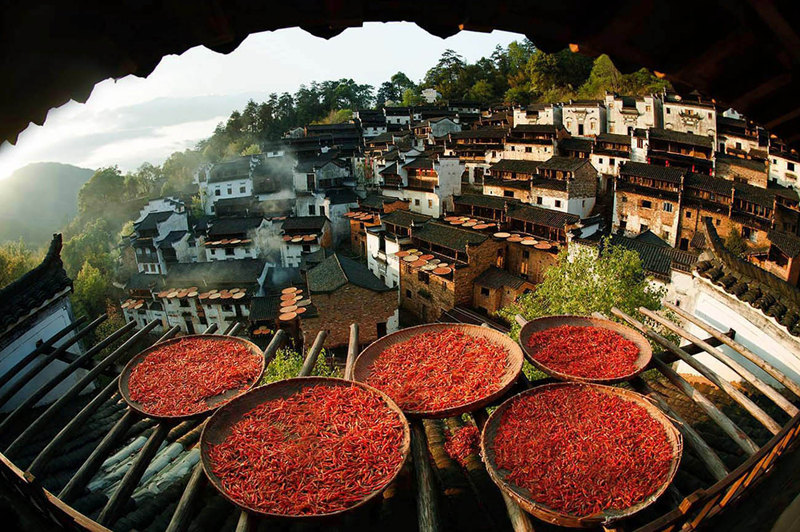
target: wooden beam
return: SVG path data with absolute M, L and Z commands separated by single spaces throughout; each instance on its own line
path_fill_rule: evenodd
M 760 368 L 798 397 L 800 397 L 800 384 L 794 381 L 751 350 L 695 316 L 676 306 L 668 302 L 664 302 L 664 306 L 675 313 L 682 318 L 694 324 L 722 343 L 733 349 L 742 356 Z
M 348 380 L 353 380 L 354 376 L 353 375 L 355 361 L 358 355 L 359 347 L 359 326 L 356 322 L 350 325 L 350 335 L 345 369 L 344 374 L 344 378 Z
M 722 362 L 732 369 L 765 395 L 788 414 L 793 417 L 800 412 L 796 407 L 775 389 L 764 382 L 736 361 L 726 354 L 675 324 L 662 316 L 643 307 L 640 307 L 640 312 L 668 329 L 701 348 L 718 360 Z

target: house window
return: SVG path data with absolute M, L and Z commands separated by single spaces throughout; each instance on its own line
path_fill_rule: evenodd
M 613 167 L 615 164 L 615 160 L 614 158 L 610 158 L 609 160 L 609 164 Z
M 530 256 L 530 252 L 526 250 L 525 249 L 522 253 L 522 257 L 525 259 L 528 259 Z
M 189 301 L 186 299 L 181 299 L 179 303 L 179 306 L 182 307 L 189 307 Z
M 652 202 L 649 200 L 642 200 L 641 203 L 641 207 L 647 209 L 653 208 L 652 207 Z
M 542 197 L 537 196 L 536 199 L 536 203 L 537 205 L 541 205 L 543 204 L 543 200 Z
M 787 165 L 787 170 L 790 171 L 795 171 L 795 163 L 791 162 L 788 162 Z
M 137 248 L 137 250 L 136 250 L 138 255 L 142 255 L 143 251 L 142 248 Z
M 230 195 L 232 194 L 232 187 L 228 187 L 227 190 L 227 194 Z
M 326 215 L 325 208 L 324 206 L 320 206 L 319 210 L 320 216 L 324 216 Z
M 504 197 L 514 197 L 514 195 L 513 191 L 504 191 Z
M 669 213 L 673 212 L 673 206 L 671 203 L 665 202 L 663 205 L 663 209 L 664 211 Z
M 562 205 L 562 204 L 561 200 L 556 200 L 555 199 L 554 204 L 556 208 L 560 208 Z
M 671 110 L 668 106 L 666 109 L 666 113 L 669 114 L 671 114 Z
M 413 200 L 415 201 L 415 206 L 420 206 L 420 200 L 418 199 Z
M 689 219 L 693 216 L 692 215 L 691 211 L 686 211 L 685 216 L 688 220 Z
M 231 256 L 235 255 L 235 252 L 234 248 L 225 248 L 225 255 L 227 256 Z
M 626 203 L 627 203 L 628 200 L 627 196 L 621 196 L 621 202 Z
M 312 204 L 308 206 L 309 215 L 313 215 L 312 216 L 316 214 L 316 206 Z
M 642 148 L 644 147 L 644 143 L 643 139 L 639 138 L 638 140 L 637 138 L 637 146 L 638 148 Z
M 246 186 L 240 186 L 239 191 L 240 193 L 244 194 L 246 191 Z
M 432 208 L 433 206 L 433 201 L 432 199 L 428 199 L 428 208 Z
M 484 296 L 488 297 L 490 294 L 490 293 L 489 289 L 485 287 L 481 287 L 480 292 L 482 296 Z
M 311 190 L 315 188 L 315 175 L 313 174 L 307 174 L 307 190 Z
M 530 147 L 525 147 L 525 152 L 528 153 L 532 153 L 532 148 Z
M 215 188 L 215 196 L 219 196 L 221 195 L 221 191 L 218 187 L 216 190 Z
M 598 160 L 599 164 L 603 164 L 603 158 L 601 157 L 602 158 L 598 158 Z
M 410 289 L 406 289 L 405 293 L 407 298 L 412 298 L 412 293 Z
M 302 247 L 302 251 L 306 253 L 310 252 L 311 250 L 311 246 L 307 244 L 304 244 Z

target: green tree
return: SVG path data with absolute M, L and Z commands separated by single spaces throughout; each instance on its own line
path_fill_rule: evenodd
M 241 151 L 241 156 L 245 156 L 258 155 L 261 153 L 261 147 L 257 144 L 251 144 Z
M 661 301 L 666 292 L 664 288 L 656 288 L 646 279 L 641 260 L 636 252 L 619 246 L 613 246 L 606 238 L 599 258 L 596 250 L 580 249 L 568 257 L 566 249 L 560 253 L 556 264 L 545 272 L 544 279 L 532 292 L 520 296 L 515 303 L 500 310 L 498 314 L 513 324 L 513 335 L 518 334 L 519 327 L 514 318 L 518 313 L 528 320 L 542 316 L 564 314 L 589 315 L 594 312 L 599 312 L 611 318 L 611 308 L 616 307 L 631 315 L 641 317 L 637 309 L 641 306 L 654 310 L 661 309 Z
M 304 357 L 296 351 L 284 348 L 279 350 L 275 357 L 268 366 L 260 382 L 261 385 L 286 379 L 297 377 L 303 365 Z M 320 354 L 312 371 L 312 375 L 323 376 L 339 377 L 341 372 L 335 367 L 331 368 L 327 362 L 324 349 Z
M 61 255 L 66 270 L 69 276 L 74 278 L 86 262 L 106 272 L 114 270 L 114 262 L 110 254 L 111 246 L 115 244 L 114 239 L 120 233 L 112 230 L 109 223 L 104 218 L 98 218 L 88 223 L 80 233 L 67 240 L 64 244 Z
M 494 89 L 490 82 L 486 80 L 479 80 L 468 92 L 466 97 L 470 100 L 482 103 L 490 103 L 494 101 L 495 97 Z
M 3 288 L 14 281 L 39 264 L 42 258 L 41 253 L 35 252 L 26 245 L 21 238 L 18 242 L 7 242 L 0 245 L 0 288 Z
M 85 314 L 91 317 L 94 317 L 104 312 L 108 304 L 108 296 L 110 285 L 109 279 L 101 273 L 100 269 L 85 261 L 73 282 L 73 303 L 79 314 Z
M 402 106 L 414 106 L 421 105 L 424 101 L 419 91 L 420 90 L 410 88 L 403 91 L 402 102 Z

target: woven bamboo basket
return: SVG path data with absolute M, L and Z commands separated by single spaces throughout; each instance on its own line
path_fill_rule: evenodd
M 607 525 L 630 516 L 650 505 L 663 494 L 673 480 L 680 464 L 683 447 L 682 436 L 670 419 L 646 398 L 640 394 L 621 388 L 585 383 L 553 383 L 533 388 L 509 399 L 496 409 L 486 422 L 481 437 L 481 453 L 489 475 L 498 487 L 522 507 L 527 512 L 544 521 L 560 526 L 576 528 L 587 528 Z M 596 391 L 616 396 L 641 406 L 664 428 L 673 451 L 673 458 L 667 476 L 657 490 L 640 502 L 624 510 L 611 510 L 588 516 L 578 516 L 557 511 L 544 504 L 535 501 L 528 490 L 514 484 L 506 479 L 509 471 L 498 468 L 494 448 L 495 437 L 503 414 L 514 402 L 525 396 L 536 394 L 555 387 L 581 387 L 589 386 Z
M 366 381 L 373 365 L 383 351 L 393 345 L 404 342 L 422 333 L 437 332 L 456 329 L 474 337 L 483 337 L 507 350 L 508 356 L 507 364 L 499 388 L 494 392 L 475 400 L 453 405 L 447 408 L 409 411 L 404 411 L 407 416 L 426 418 L 443 418 L 455 416 L 468 412 L 474 411 L 490 404 L 504 395 L 516 382 L 521 372 L 524 357 L 519 345 L 508 336 L 494 329 L 475 325 L 448 323 L 435 323 L 406 328 L 386 336 L 375 341 L 362 351 L 355 362 L 354 375 L 355 380 L 362 382 Z M 435 352 L 430 356 L 436 356 Z
M 142 351 L 129 361 L 121 373 L 119 379 L 119 390 L 122 397 L 133 410 L 145 416 L 165 420 L 175 420 L 190 419 L 204 416 L 234 398 L 246 392 L 258 383 L 262 376 L 265 369 L 263 352 L 258 346 L 251 342 L 237 337 L 217 335 L 189 335 L 160 342 Z M 157 415 L 147 411 L 145 407 L 130 397 L 129 382 L 132 370 L 137 366 L 150 354 L 166 346 L 180 342 L 193 340 L 200 339 L 216 341 L 221 343 L 233 342 L 243 345 L 253 353 L 258 355 L 260 359 L 260 368 L 256 377 L 242 387 L 230 390 L 216 396 L 206 399 L 208 408 L 196 413 L 189 415 L 173 416 Z M 224 350 L 220 350 L 220 358 L 225 356 Z

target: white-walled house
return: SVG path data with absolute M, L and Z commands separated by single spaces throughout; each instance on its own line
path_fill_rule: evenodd
M 606 132 L 607 118 L 605 104 L 600 101 L 596 101 L 571 100 L 567 103 L 564 103 L 562 107 L 562 115 L 563 125 L 571 135 L 580 136 L 596 136 L 602 133 Z
M 368 269 L 390 288 L 398 287 L 400 283 L 400 258 L 396 256 L 396 252 L 401 250 L 401 246 L 411 244 L 410 233 L 412 225 L 421 225 L 432 219 L 428 216 L 399 209 L 381 216 L 381 226 L 371 227 L 366 230 L 366 256 Z
M 74 323 L 74 318 L 69 296 L 72 291 L 72 282 L 64 270 L 60 255 L 62 243 L 61 234 L 53 236 L 47 255 L 39 265 L 0 290 L 0 376 L 4 376 L 40 345 Z M 55 359 L 48 364 L 4 404 L 0 406 L 0 412 L 5 413 L 13 410 L 66 367 L 68 363 L 61 359 Z M 86 370 L 81 368 L 67 377 L 36 404 L 48 404 L 59 398 L 82 377 L 86 374 Z M 17 369 L 17 376 L 13 376 L 0 390 L 3 395 L 12 387 L 17 387 L 18 377 L 26 375 L 26 369 Z M 57 347 L 63 345 L 75 336 L 75 329 L 64 333 L 53 345 Z M 81 347 L 79 343 L 68 348 L 68 356 L 81 355 Z M 39 363 L 48 352 L 46 351 L 30 361 L 26 368 Z
M 668 93 L 664 95 L 663 106 L 663 129 L 704 136 L 712 137 L 716 147 L 717 121 L 717 114 L 715 104 L 698 96 L 683 97 L 674 93 Z
M 605 97 L 605 102 L 607 125 L 607 132 L 611 134 L 631 135 L 636 128 L 647 129 L 653 127 L 661 127 L 662 115 L 662 101 L 659 95 L 650 95 L 642 97 L 621 96 L 608 93 Z
M 552 125 L 557 126 L 562 124 L 562 109 L 561 104 L 532 104 L 525 107 L 515 107 L 513 111 L 513 126 L 537 124 L 540 125 Z
M 776 151 L 770 151 L 769 158 L 769 179 L 783 186 L 789 187 L 800 188 L 800 181 L 798 181 L 798 175 L 800 175 L 800 155 L 794 151 Z
M 282 228 L 281 253 L 281 266 L 286 267 L 299 267 L 303 261 L 303 257 L 316 252 L 323 248 L 331 248 L 333 241 L 330 220 L 325 216 L 306 216 L 298 217 L 290 217 L 283 221 Z
M 261 216 L 221 218 L 210 221 L 206 239 L 204 243 L 206 259 L 207 261 L 253 259 L 259 258 L 261 251 L 258 244 L 265 239 L 260 237 L 272 224 Z
M 446 210 L 452 209 L 452 197 L 461 193 L 461 176 L 464 170 L 464 164 L 456 157 L 449 157 L 441 156 L 434 159 L 426 157 L 420 157 L 406 164 L 402 168 L 406 175 L 406 182 L 402 190 L 402 198 L 409 201 L 409 209 L 414 212 L 439 218 Z M 387 186 L 386 191 L 390 191 Z
M 258 156 L 247 156 L 217 163 L 212 165 L 198 175 L 199 185 L 204 204 L 205 213 L 209 215 L 215 214 L 214 204 L 219 200 L 225 199 L 249 197 L 253 195 L 253 182 L 251 176 L 252 167 L 258 164 Z
M 145 206 L 140 212 L 140 216 L 134 223 L 134 232 L 131 236 L 131 245 L 135 251 L 135 255 L 138 272 L 148 274 L 165 274 L 170 263 L 178 261 L 178 251 L 182 245 L 190 246 L 189 241 L 191 236 L 188 232 L 188 217 L 182 202 L 166 202 L 157 200 Z M 154 210 L 159 208 L 171 210 Z M 192 251 L 186 251 L 190 256 Z

